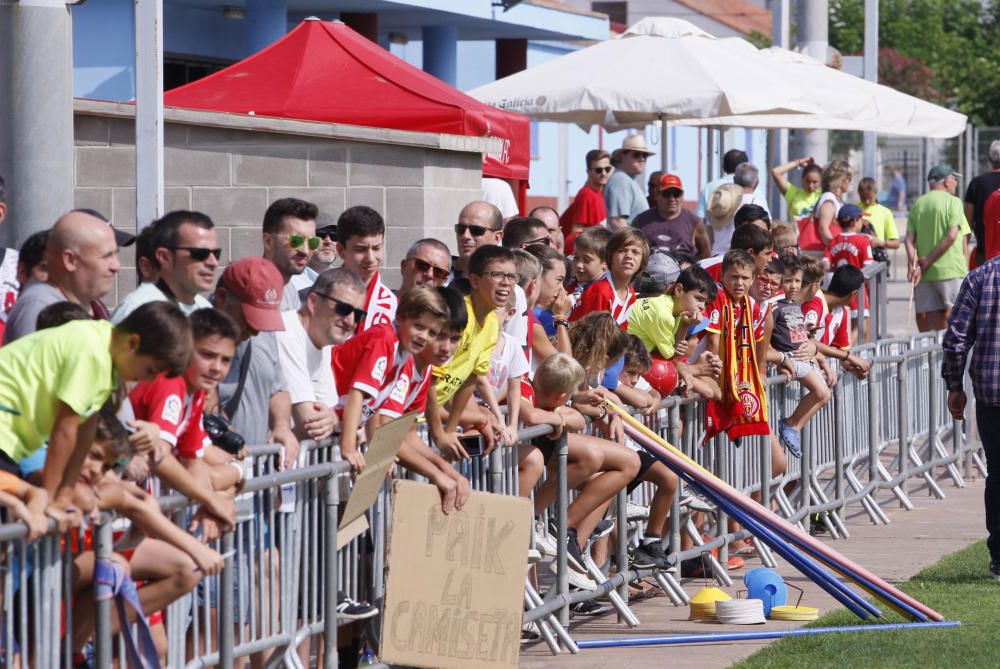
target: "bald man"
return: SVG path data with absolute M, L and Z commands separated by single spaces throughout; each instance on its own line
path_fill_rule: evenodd
M 564 238 L 560 226 L 558 211 L 547 205 L 541 205 L 530 211 L 528 217 L 537 219 L 545 223 L 547 232 L 550 239 L 552 248 L 564 254 Z
M 455 228 L 458 256 L 452 258 L 452 275 L 447 285 L 454 285 L 463 292 L 468 293 L 467 267 L 468 259 L 478 247 L 488 245 L 500 245 L 502 237 L 503 219 L 500 209 L 489 202 L 479 200 L 471 202 L 464 206 L 460 213 Z
M 108 310 L 99 299 L 111 291 L 120 266 L 118 247 L 113 228 L 105 221 L 84 211 L 73 211 L 61 217 L 49 233 L 45 256 L 48 267 L 48 278 L 46 282 L 32 281 L 20 294 L 9 316 L 3 342 L 8 343 L 35 331 L 38 313 L 47 306 L 59 302 L 68 301 L 87 307 L 96 318 L 107 318 Z

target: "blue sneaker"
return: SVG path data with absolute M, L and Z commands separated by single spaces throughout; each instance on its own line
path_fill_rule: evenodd
M 787 424 L 786 419 L 781 419 L 779 425 L 779 436 L 782 444 L 793 457 L 800 458 L 802 454 L 801 447 L 801 438 L 799 430 L 791 427 Z

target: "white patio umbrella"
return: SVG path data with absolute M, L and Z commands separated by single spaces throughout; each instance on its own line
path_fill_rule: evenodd
M 805 101 L 805 93 L 781 80 L 751 44 L 741 39 L 718 39 L 684 20 L 668 18 L 643 19 L 618 38 L 596 44 L 469 91 L 472 96 L 488 104 L 539 119 L 571 122 L 586 127 L 594 125 L 641 126 L 657 120 L 727 116 L 736 114 L 821 112 L 815 103 Z
M 760 56 L 771 63 L 771 69 L 785 79 L 808 91 L 814 102 L 824 109 L 818 114 L 747 114 L 680 120 L 677 125 L 717 127 L 742 127 L 766 129 L 790 128 L 870 131 L 885 134 L 934 138 L 951 138 L 965 131 L 967 116 L 921 99 L 832 68 L 809 56 L 777 47 L 760 50 Z M 850 98 L 863 104 L 863 109 L 854 114 L 845 114 L 836 110 L 842 98 Z

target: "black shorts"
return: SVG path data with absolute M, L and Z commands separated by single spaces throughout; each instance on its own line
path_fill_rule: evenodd
M 559 443 L 560 439 L 550 439 L 548 435 L 542 435 L 531 439 L 530 444 L 538 449 L 543 455 L 544 464 L 548 465 L 553 456 L 557 453 L 557 447 Z
M 637 454 L 640 460 L 640 468 L 635 478 L 627 485 L 627 493 L 630 494 L 642 483 L 642 478 L 647 471 L 658 461 L 653 455 L 644 450 L 639 450 Z
M 8 455 L 4 452 L 0 450 L 0 470 L 7 472 L 21 478 L 21 471 L 19 465 Z

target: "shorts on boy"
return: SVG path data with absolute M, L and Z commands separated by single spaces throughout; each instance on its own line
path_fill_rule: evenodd
M 820 371 L 815 361 L 803 361 L 791 358 L 793 376 L 795 380 L 800 380 L 813 371 Z
M 963 278 L 954 278 L 937 281 L 922 281 L 916 285 L 914 301 L 916 313 L 921 313 L 950 310 L 954 306 Z

